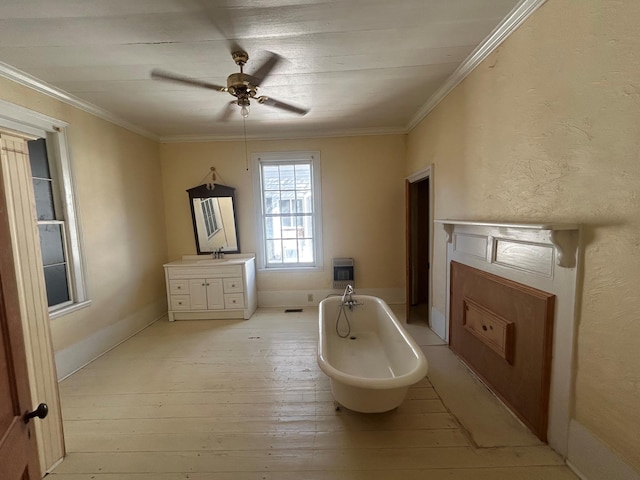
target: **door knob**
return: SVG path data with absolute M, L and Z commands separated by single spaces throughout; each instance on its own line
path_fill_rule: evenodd
M 37 417 L 43 420 L 48 414 L 48 407 L 46 403 L 40 403 L 34 411 L 30 412 L 26 412 L 23 416 L 23 420 L 25 424 L 28 423 L 31 418 Z

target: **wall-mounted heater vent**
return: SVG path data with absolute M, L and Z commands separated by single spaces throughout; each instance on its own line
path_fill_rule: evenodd
M 354 286 L 354 263 L 353 258 L 333 258 L 333 289 L 343 289 L 350 285 Z

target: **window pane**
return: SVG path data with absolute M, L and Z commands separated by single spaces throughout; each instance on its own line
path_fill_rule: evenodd
M 312 204 L 313 206 L 311 191 L 297 191 L 296 194 L 297 213 L 312 213 Z
M 310 164 L 295 164 L 295 168 L 296 190 L 304 189 L 308 189 L 307 190 L 311 188 L 311 168 Z
M 64 248 L 62 233 L 62 225 L 58 224 L 39 224 L 38 226 L 44 267 L 45 266 L 62 263 L 66 261 L 65 259 Z
M 263 190 L 279 190 L 279 166 L 263 166 L 262 172 L 263 176 L 262 183 L 263 181 Z
M 309 263 L 313 263 L 314 259 L 313 241 L 312 239 L 302 239 L 298 241 L 298 245 L 300 260 L 300 262 Z
M 281 238 L 280 223 L 280 217 L 265 217 L 265 239 L 277 239 Z
M 52 187 L 52 182 L 49 180 L 34 178 L 33 182 L 36 205 L 37 219 L 38 221 L 47 220 L 54 220 L 55 218 L 53 198 Z
M 294 165 L 280 165 L 280 190 L 294 190 L 295 186 Z
M 292 208 L 291 200 L 281 200 L 280 203 L 280 208 L 279 213 L 284 214 L 293 213 Z
M 290 240 L 282 240 L 283 252 L 283 263 L 297 263 L 298 261 L 297 240 L 294 239 Z
M 296 238 L 297 234 L 296 223 L 296 217 L 291 216 L 282 217 L 282 238 Z
M 268 191 L 264 193 L 264 213 L 269 214 L 280 213 L 280 191 Z
M 267 263 L 282 263 L 282 240 L 266 240 L 266 253 Z
M 49 307 L 63 303 L 70 300 L 67 275 L 66 264 L 61 265 L 45 266 L 44 269 L 44 273 L 46 288 L 48 304 Z
M 313 238 L 313 225 L 312 218 L 309 214 L 304 216 L 297 217 L 297 222 L 298 238 Z
M 49 179 L 51 178 L 47 154 L 45 139 L 41 138 L 42 139 L 33 140 L 27 142 L 28 146 L 31 169 L 32 173 L 30 174 L 34 177 Z

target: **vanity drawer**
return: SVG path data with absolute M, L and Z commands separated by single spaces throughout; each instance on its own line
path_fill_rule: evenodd
M 169 283 L 170 294 L 189 294 L 189 280 L 171 280 Z
M 224 294 L 225 309 L 244 309 L 244 295 L 241 293 L 233 293 L 231 294 Z
M 236 293 L 243 292 L 243 283 L 241 278 L 223 278 L 224 292 L 227 293 Z
M 222 265 L 220 266 L 189 266 L 171 267 L 167 269 L 168 278 L 171 280 L 178 279 L 203 278 L 219 278 L 242 277 L 242 267 L 239 265 Z
M 171 310 L 190 310 L 190 295 L 171 295 Z

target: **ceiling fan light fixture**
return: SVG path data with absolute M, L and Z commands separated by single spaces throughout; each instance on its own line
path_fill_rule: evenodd
M 258 89 L 276 65 L 281 62 L 282 56 L 268 51 L 269 57 L 256 70 L 253 75 L 245 74 L 243 68 L 249 58 L 248 54 L 241 50 L 236 50 L 232 52 L 233 61 L 240 67 L 240 72 L 233 73 L 227 77 L 227 87 L 210 83 L 206 81 L 156 69 L 152 70 L 151 77 L 155 79 L 171 81 L 176 83 L 204 88 L 220 92 L 226 92 L 237 99 L 229 103 L 219 121 L 226 121 L 232 113 L 234 103 L 241 107 L 241 115 L 245 120 L 250 114 L 250 99 L 254 99 L 263 104 L 301 115 L 305 115 L 309 110 L 264 96 L 257 96 Z

